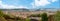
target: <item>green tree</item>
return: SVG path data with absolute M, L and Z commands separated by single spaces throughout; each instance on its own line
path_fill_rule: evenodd
M 42 16 L 42 21 L 48 21 L 47 13 L 43 13 Z

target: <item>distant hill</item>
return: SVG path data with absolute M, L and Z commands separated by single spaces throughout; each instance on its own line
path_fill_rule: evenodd
M 5 11 L 29 11 L 29 9 L 21 8 L 23 9 L 0 9 L 0 10 Z
M 32 9 L 20 8 L 16 8 L 18 9 L 0 9 L 0 10 L 5 11 L 39 11 L 43 10 L 46 11 L 51 10 L 52 11 L 56 11 L 58 9 L 52 8 L 44 8 Z M 60 9 L 59 8 L 59 10 L 60 10 Z

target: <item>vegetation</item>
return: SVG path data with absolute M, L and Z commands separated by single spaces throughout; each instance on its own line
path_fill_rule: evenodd
M 20 20 L 20 18 L 13 16 L 4 14 L 1 9 L 0 12 L 0 21 L 15 21 L 16 19 L 16 21 Z
M 30 19 L 28 18 L 24 19 L 20 17 L 16 17 L 11 15 L 10 14 L 6 15 L 0 10 L 0 21 L 30 21 Z
M 29 17 L 41 17 L 40 14 L 33 14 Z
M 0 9 L 0 21 L 7 21 L 3 16 L 5 15 L 3 13 Z
M 4 15 L 1 9 L 0 11 L 0 17 L 4 16 Z
M 27 21 L 32 21 L 28 18 L 24 19 Z
M 0 17 L 0 21 L 7 21 L 4 17 Z
M 47 13 L 43 13 L 42 16 L 42 21 L 48 21 Z
M 60 11 L 57 11 L 55 15 L 55 21 L 60 21 Z

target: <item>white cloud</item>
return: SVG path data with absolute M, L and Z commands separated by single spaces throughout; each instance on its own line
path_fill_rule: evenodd
M 2 3 L 2 1 L 0 1 L 0 6 Z
M 1 9 L 2 8 L 5 9 L 9 9 L 20 8 L 28 8 L 24 6 L 20 6 L 8 5 L 2 5 Z
M 9 9 L 20 8 L 28 8 L 25 6 L 17 6 L 5 4 L 2 3 L 2 1 L 0 1 L 0 9 Z
M 35 5 L 38 6 L 44 6 L 48 4 L 49 4 L 51 3 L 46 0 L 39 0 L 41 1 L 35 0 Z
M 55 2 L 58 0 L 49 0 L 52 1 L 50 2 L 48 0 L 35 0 L 35 1 L 31 3 L 33 7 L 34 8 L 40 6 L 45 6 L 49 4 L 52 4 L 50 3 L 53 2 Z M 10 9 L 19 8 L 28 8 L 25 6 L 21 6 L 23 5 L 17 6 L 11 5 L 3 4 L 1 0 L 0 1 L 0 8 L 6 9 Z M 14 0 L 16 1 L 18 0 Z M 15 4 L 16 4 L 16 3 L 15 2 Z
M 2 1 L 0 1 L 0 8 L 2 4 Z
M 31 3 L 33 7 L 36 6 L 45 6 L 49 4 L 51 4 L 51 2 L 57 2 L 56 1 L 58 0 L 50 0 L 52 1 L 50 2 L 47 0 L 35 0 L 35 1 Z
M 52 2 L 56 2 L 58 0 L 52 0 Z

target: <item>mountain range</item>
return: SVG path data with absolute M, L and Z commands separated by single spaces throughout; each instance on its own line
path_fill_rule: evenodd
M 58 10 L 58 9 L 55 9 L 55 8 L 39 8 L 39 9 L 26 9 L 26 8 L 22 8 L 20 9 L 20 8 L 17 8 L 17 9 L 0 9 L 0 10 L 3 10 L 3 11 L 40 11 L 40 10 L 52 10 L 53 11 L 53 10 Z M 60 9 L 59 10 L 60 10 Z

